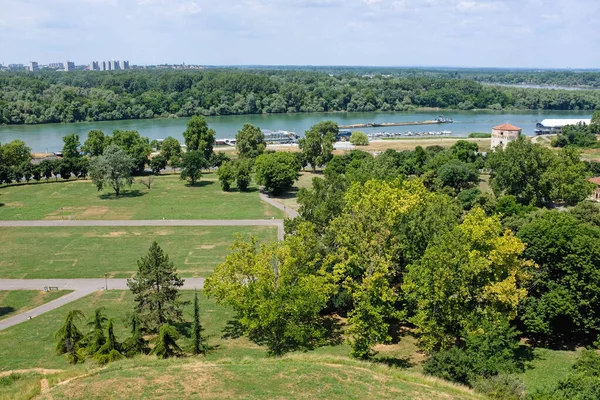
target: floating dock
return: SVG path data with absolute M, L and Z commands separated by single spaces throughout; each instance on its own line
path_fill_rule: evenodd
M 400 122 L 378 123 L 366 123 L 362 124 L 342 125 L 339 126 L 339 129 L 351 129 L 364 128 L 383 127 L 406 126 L 429 125 L 435 125 L 444 123 L 443 121 L 437 120 L 425 120 L 427 121 L 415 122 Z

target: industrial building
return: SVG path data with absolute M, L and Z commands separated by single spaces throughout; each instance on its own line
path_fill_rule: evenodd
M 491 149 L 493 150 L 501 146 L 503 150 L 507 148 L 507 144 L 518 139 L 522 132 L 522 129 L 513 125 L 509 124 L 503 124 L 492 128 L 491 143 Z
M 576 125 L 580 123 L 588 125 L 591 123 L 591 119 L 544 119 L 544 120 L 536 124 L 535 135 L 557 134 L 561 134 L 564 127 L 568 125 Z

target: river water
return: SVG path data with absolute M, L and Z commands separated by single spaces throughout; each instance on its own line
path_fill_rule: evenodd
M 71 133 L 78 133 L 82 143 L 86 140 L 88 132 L 93 129 L 99 129 L 110 135 L 114 129 L 136 130 L 151 140 L 172 136 L 183 141 L 182 133 L 185 131 L 188 118 L 168 119 L 130 120 L 81 123 L 0 126 L 0 144 L 16 139 L 22 139 L 36 152 L 50 152 L 59 151 L 62 147 L 62 137 Z M 215 129 L 217 138 L 233 138 L 244 123 L 250 123 L 264 129 L 293 131 L 302 136 L 306 130 L 319 121 L 330 119 L 342 125 L 376 122 L 405 122 L 431 120 L 439 116 L 441 112 L 373 112 L 371 113 L 319 113 L 273 114 L 230 116 L 207 117 L 208 126 Z M 466 136 L 473 132 L 491 132 L 492 126 L 508 123 L 521 127 L 525 135 L 533 135 L 536 123 L 546 118 L 591 118 L 590 112 L 567 111 L 539 112 L 535 111 L 511 112 L 489 111 L 445 111 L 445 115 L 454 119 L 455 123 L 449 124 L 359 129 L 367 133 L 377 132 L 436 131 L 448 130 L 452 132 L 451 136 Z

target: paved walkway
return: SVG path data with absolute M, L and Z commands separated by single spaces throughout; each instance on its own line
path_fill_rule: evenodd
M 299 214 L 296 210 L 281 203 L 276 199 L 271 197 L 266 194 L 261 192 L 259 195 L 261 200 L 283 211 L 284 211 L 285 215 L 291 219 L 293 219 L 299 216 Z
M 60 290 L 73 290 L 73 292 L 33 309 L 9 318 L 0 321 L 0 331 L 15 325 L 62 306 L 79 299 L 99 290 L 103 290 L 107 283 L 109 290 L 128 290 L 127 283 L 127 279 L 110 279 L 106 280 L 101 278 L 99 279 L 33 279 L 29 280 L 9 279 L 0 279 L 0 290 L 42 290 L 46 286 L 56 287 Z M 202 289 L 204 284 L 204 278 L 184 278 L 185 281 L 182 289 Z

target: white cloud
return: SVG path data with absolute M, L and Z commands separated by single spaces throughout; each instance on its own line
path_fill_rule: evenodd
M 457 4 L 456 8 L 460 12 L 467 13 L 471 12 L 473 13 L 494 11 L 498 9 L 498 4 L 494 3 L 475 1 L 462 1 Z

